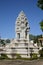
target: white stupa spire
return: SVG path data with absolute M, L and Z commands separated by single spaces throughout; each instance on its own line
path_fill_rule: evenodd
M 27 18 L 24 12 L 22 11 L 21 11 L 16 20 L 16 38 L 20 37 L 18 38 L 22 39 L 27 38 L 28 35 L 27 34 L 28 30 L 29 32 L 29 27 Z
M 25 14 L 23 10 L 22 10 L 19 15 L 20 16 L 25 16 Z

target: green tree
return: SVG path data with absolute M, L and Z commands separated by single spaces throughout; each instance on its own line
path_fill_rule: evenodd
M 40 25 L 40 27 L 43 33 L 43 20 L 39 23 Z
M 43 0 L 38 0 L 37 2 L 37 6 L 43 10 Z
M 38 0 L 37 2 L 37 6 L 43 10 L 43 0 Z M 40 27 L 43 33 L 43 19 L 40 23 Z
M 5 40 L 0 40 L 0 42 L 4 47 L 5 43 Z
M 8 39 L 7 38 L 6 43 L 10 43 L 10 40 Z

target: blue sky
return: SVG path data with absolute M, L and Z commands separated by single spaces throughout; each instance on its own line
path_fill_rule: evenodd
M 26 15 L 29 22 L 30 28 L 30 32 L 29 33 L 34 35 L 38 35 L 42 34 L 42 31 L 40 29 L 39 23 L 43 18 L 43 11 L 39 8 L 38 8 L 36 4 L 37 4 L 37 0 L 0 0 L 0 36 L 3 38 L 15 38 L 15 25 L 16 19 L 21 10 L 23 10 Z

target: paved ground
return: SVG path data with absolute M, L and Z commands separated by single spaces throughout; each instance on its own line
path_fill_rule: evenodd
M 22 60 L 0 60 L 0 65 L 43 65 L 43 60 L 35 60 L 31 61 L 25 60 L 26 61 Z

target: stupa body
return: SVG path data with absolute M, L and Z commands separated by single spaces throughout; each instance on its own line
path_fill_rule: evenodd
M 17 48 L 17 53 L 21 55 L 22 57 L 26 57 L 29 56 L 29 48 L 28 50 L 29 44 L 29 27 L 30 29 L 27 18 L 23 11 L 21 11 L 16 20 L 16 25 L 15 29 L 16 33 L 16 41 L 18 41 L 14 43 L 18 45 Z

